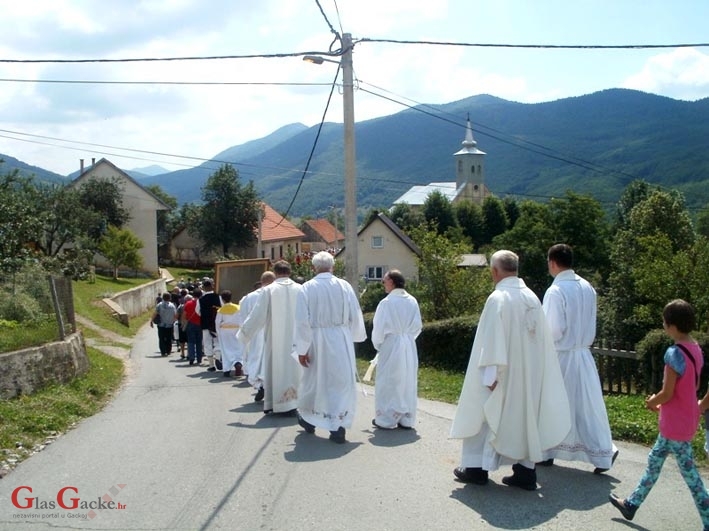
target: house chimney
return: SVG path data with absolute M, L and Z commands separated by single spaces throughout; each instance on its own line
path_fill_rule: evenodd
M 84 170 L 84 159 L 80 159 L 80 174 L 83 174 Z
M 95 166 L 95 157 L 93 157 L 92 160 L 92 167 Z

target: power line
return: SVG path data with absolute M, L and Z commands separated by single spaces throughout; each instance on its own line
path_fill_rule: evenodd
M 655 49 L 674 48 L 703 47 L 709 47 L 709 43 L 688 43 L 666 44 L 637 44 L 615 45 L 578 45 L 524 44 L 484 43 L 450 42 L 442 41 L 412 40 L 391 39 L 376 38 L 363 38 L 359 39 L 355 39 L 355 43 L 365 42 L 372 43 L 408 44 L 427 45 L 492 48 L 544 49 L 553 49 L 608 50 L 629 50 Z
M 80 80 L 34 79 L 4 78 L 0 78 L 0 82 L 37 83 L 72 84 L 97 84 L 126 85 L 177 85 L 232 86 L 244 85 L 245 86 L 329 86 L 331 83 L 295 82 L 217 82 L 195 81 L 129 81 L 107 80 Z

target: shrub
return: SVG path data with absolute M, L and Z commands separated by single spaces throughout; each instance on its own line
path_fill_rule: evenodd
M 478 316 L 462 316 L 454 318 L 425 323 L 421 333 L 417 339 L 419 365 L 440 369 L 465 373 L 478 320 Z M 357 357 L 370 360 L 375 356 L 376 352 L 371 342 L 373 313 L 365 314 L 365 327 L 369 339 L 362 343 L 357 343 L 355 350 Z
M 38 301 L 26 293 L 17 291 L 14 295 L 8 294 L 4 294 L 0 298 L 0 319 L 11 321 L 15 321 L 19 323 L 37 322 L 45 319 L 46 315 Z

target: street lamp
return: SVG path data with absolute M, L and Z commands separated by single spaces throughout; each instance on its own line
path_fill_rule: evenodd
M 343 71 L 344 148 L 345 214 L 345 264 L 346 278 L 357 294 L 359 289 L 357 239 L 356 168 L 355 163 L 354 112 L 352 42 L 351 34 L 345 32 L 342 37 L 342 45 L 344 52 L 339 62 L 325 57 L 306 55 L 302 60 L 316 64 L 327 62 L 339 64 Z

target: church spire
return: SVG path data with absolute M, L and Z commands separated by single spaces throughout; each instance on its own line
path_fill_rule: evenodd
M 461 142 L 464 148 L 474 148 L 477 144 L 473 137 L 472 128 L 471 122 L 469 116 L 468 112 L 467 119 L 467 123 L 465 139 Z

